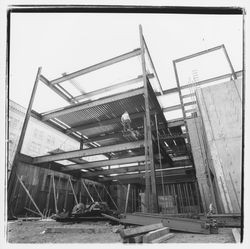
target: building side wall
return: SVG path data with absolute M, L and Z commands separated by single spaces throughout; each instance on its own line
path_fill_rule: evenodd
M 50 151 L 54 150 L 58 148 L 67 151 L 79 149 L 79 143 L 58 131 L 31 117 L 28 126 L 25 136 L 21 152 L 32 157 L 46 154 Z M 9 123 L 8 146 L 8 171 L 10 171 L 21 132 L 25 116 L 26 109 L 14 102 L 10 100 L 9 105 Z

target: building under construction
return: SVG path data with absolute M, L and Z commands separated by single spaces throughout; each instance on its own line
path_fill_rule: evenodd
M 74 206 L 80 203 L 87 205 L 94 202 L 106 202 L 110 209 L 115 210 L 122 215 L 123 222 L 136 225 L 148 225 L 157 223 L 157 221 L 168 220 L 170 229 L 182 226 L 188 231 L 205 230 L 203 226 L 195 227 L 203 219 L 192 219 L 193 216 L 206 217 L 210 216 L 225 225 L 231 222 L 241 227 L 242 179 L 242 71 L 235 71 L 224 45 L 219 46 L 174 60 L 173 64 L 176 80 L 176 87 L 163 91 L 141 28 L 140 29 L 140 47 L 132 51 L 77 71 L 69 73 L 49 81 L 39 67 L 13 161 L 9 167 L 8 178 L 8 218 L 28 216 L 49 217 L 54 214 L 72 210 Z M 140 58 L 142 74 L 135 78 L 115 84 L 111 82 L 110 86 L 86 93 L 74 95 L 67 89 L 67 84 L 71 84 L 73 79 L 135 57 Z M 31 118 L 36 120 L 76 141 L 80 148 L 69 152 L 59 148 L 37 156 L 30 156 L 21 152 L 28 125 Z M 231 73 L 200 81 L 196 80 L 183 84 L 180 80 L 177 64 L 219 50 L 223 51 Z M 32 108 L 38 84 L 44 84 L 69 103 L 67 106 L 44 113 L 35 112 Z M 179 104 L 163 108 L 158 100 L 159 96 L 168 96 L 174 93 L 179 95 Z M 176 119 L 166 119 L 164 114 L 175 110 L 181 110 L 182 116 Z M 124 129 L 121 117 L 126 110 L 131 121 L 129 129 Z

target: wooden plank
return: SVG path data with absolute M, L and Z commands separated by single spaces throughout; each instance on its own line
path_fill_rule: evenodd
M 122 82 L 115 84 L 114 84 L 110 86 L 99 89 L 88 93 L 85 93 L 81 95 L 74 97 L 74 100 L 79 100 L 92 97 L 93 96 L 108 92 L 109 91 L 111 91 L 120 87 L 131 85 L 139 82 L 143 80 L 143 76 L 141 75 L 136 78 Z M 147 76 L 150 78 L 154 78 L 154 74 L 148 74 Z
M 152 243 L 152 241 L 161 237 L 169 233 L 170 230 L 169 227 L 165 227 L 158 229 L 150 232 L 144 235 L 143 236 L 143 243 Z
M 94 183 L 93 186 L 97 194 L 99 199 L 100 199 L 101 202 L 103 202 L 103 201 Z
M 94 200 L 89 191 L 83 179 L 81 179 L 81 182 L 85 189 L 92 202 L 94 202 Z
M 175 234 L 173 233 L 169 233 L 159 238 L 152 241 L 150 242 L 153 243 L 162 243 L 171 238 L 175 236 Z
M 141 88 L 138 89 L 120 93 L 115 95 L 110 96 L 92 101 L 91 102 L 83 103 L 76 104 L 72 106 L 68 106 L 63 108 L 52 111 L 48 113 L 42 114 L 42 121 L 45 121 L 49 119 L 56 118 L 60 116 L 74 112 L 80 111 L 86 109 L 110 103 L 110 102 L 114 102 L 125 98 L 129 98 L 135 96 L 143 94 L 143 89 Z
M 237 228 L 233 228 L 232 231 L 232 233 L 236 243 L 240 243 L 241 241 L 241 237 L 240 230 Z
M 114 200 L 108 191 L 105 185 L 103 185 L 104 188 L 111 200 L 114 205 L 115 206 L 118 211 L 119 209 Z
M 97 64 L 91 66 L 74 72 L 62 77 L 52 80 L 51 83 L 52 85 L 64 82 L 65 81 L 78 77 L 87 73 L 89 73 L 97 70 L 103 68 L 130 58 L 132 58 L 141 54 L 141 50 L 139 49 L 135 49 L 135 50 L 110 59 Z
M 151 215 L 143 215 L 127 214 L 125 218 L 120 219 L 121 223 L 128 224 L 140 225 L 145 226 L 152 224 L 161 223 L 162 221 L 162 227 L 156 228 L 151 230 L 159 229 L 163 227 L 168 227 L 171 229 L 180 231 L 196 233 L 205 234 L 209 234 L 210 232 L 209 226 L 206 226 L 206 222 L 204 219 L 203 221 L 196 219 L 185 218 L 175 217 L 162 217 L 162 215 L 155 216 L 157 215 L 152 214 L 152 217 Z
M 50 162 L 54 161 L 65 160 L 74 158 L 78 158 L 82 157 L 95 155 L 102 154 L 110 152 L 114 152 L 132 149 L 143 148 L 144 146 L 144 142 L 142 141 L 134 141 L 136 142 L 132 142 L 126 143 L 113 145 L 100 147 L 88 149 L 72 151 L 60 153 L 52 155 L 48 155 L 44 156 L 34 157 L 32 161 L 32 164 L 37 164 Z
M 43 233 L 47 234 L 50 233 L 71 233 L 75 234 L 79 233 L 90 234 L 104 233 L 110 231 L 110 228 L 108 227 L 94 227 L 90 228 L 76 227 L 47 227 Z
M 123 239 L 135 236 L 149 232 L 154 230 L 159 229 L 164 227 L 162 223 L 156 223 L 158 224 L 154 224 L 143 226 L 141 226 L 133 228 L 124 229 L 120 229 L 120 235 Z
M 74 187 L 71 180 L 71 179 L 69 175 L 69 181 L 72 191 L 74 198 L 76 204 L 79 204 L 75 193 Z

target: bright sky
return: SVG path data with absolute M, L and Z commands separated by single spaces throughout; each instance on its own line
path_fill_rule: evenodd
M 10 64 L 10 98 L 27 108 L 38 66 L 42 66 L 42 74 L 50 80 L 60 77 L 65 72 L 70 73 L 133 50 L 140 47 L 139 34 L 139 24 L 142 24 L 144 36 L 148 45 L 151 55 L 163 89 L 171 88 L 176 86 L 172 60 L 216 46 L 224 44 L 236 71 L 242 69 L 242 17 L 226 15 L 196 15 L 156 14 L 123 14 L 51 13 L 31 13 L 27 14 L 15 13 L 11 15 L 11 38 L 10 47 L 11 51 Z M 88 92 L 105 86 L 134 78 L 141 74 L 140 58 L 134 58 L 105 69 L 74 79 L 84 91 Z M 184 85 L 190 78 L 194 70 L 198 72 L 199 80 L 231 72 L 230 71 L 223 54 L 219 51 L 199 59 L 179 64 L 180 78 Z M 56 97 L 44 85 L 40 83 L 34 110 L 43 111 L 66 105 L 60 97 Z M 163 103 L 168 106 L 172 103 Z M 177 101 L 170 98 L 169 101 Z

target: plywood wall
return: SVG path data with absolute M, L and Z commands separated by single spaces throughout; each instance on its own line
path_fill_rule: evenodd
M 71 211 L 76 204 L 72 189 L 68 181 L 69 175 L 37 167 L 24 163 L 19 162 L 17 169 L 16 174 L 22 181 L 30 193 L 41 212 L 47 215 L 55 213 L 55 201 L 53 192 L 52 177 L 55 179 L 55 190 L 56 194 L 58 211 L 62 212 L 64 208 L 67 211 Z M 36 210 L 30 199 L 24 189 L 21 185 L 17 178 L 15 178 L 14 189 L 11 198 L 10 207 L 14 215 L 20 216 L 27 215 L 34 215 L 25 209 L 26 208 L 36 211 Z M 81 202 L 85 204 L 90 204 L 91 200 L 88 195 L 81 182 L 75 179 L 71 179 L 78 202 Z M 95 201 L 100 201 L 92 182 L 86 181 L 86 185 L 90 193 Z M 107 201 L 112 209 L 112 204 L 103 188 L 96 185 L 96 188 L 103 201 Z
M 242 161 L 242 84 L 241 79 L 231 81 L 203 88 L 197 90 L 197 98 L 199 105 L 200 114 L 202 119 L 207 139 L 209 153 L 211 153 L 213 167 L 220 195 L 222 200 L 225 213 L 238 213 L 241 209 L 241 183 Z

